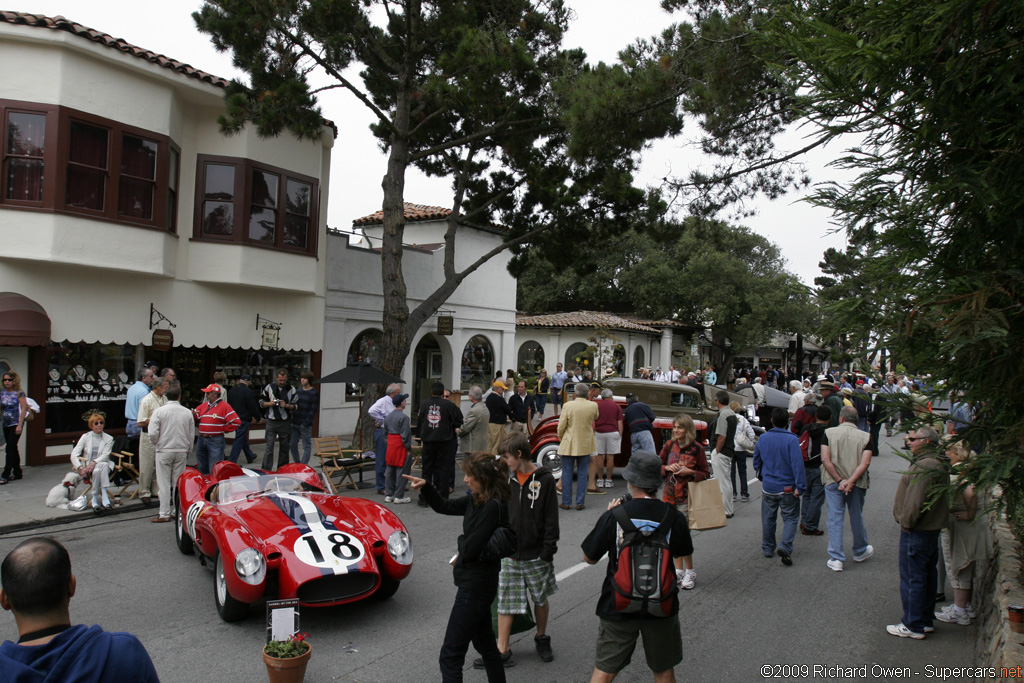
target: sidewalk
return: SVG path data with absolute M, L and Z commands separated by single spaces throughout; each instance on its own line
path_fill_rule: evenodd
M 46 496 L 52 487 L 61 483 L 65 475 L 71 471 L 70 460 L 66 463 L 41 466 L 23 467 L 23 479 L 0 486 L 0 534 L 75 522 L 96 517 L 90 506 L 83 511 L 73 511 L 45 506 Z M 128 496 L 137 489 L 133 485 L 126 496 L 122 497 L 120 506 L 115 506 L 106 516 L 147 509 L 137 498 L 129 501 Z M 250 466 L 242 457 L 240 465 L 249 468 L 260 468 L 264 452 L 264 444 L 257 444 L 252 446 L 257 458 Z M 358 490 L 345 489 L 344 495 L 355 496 L 368 495 L 366 489 Z M 157 513 L 157 498 L 154 488 L 152 505 L 149 509 L 155 517 Z M 83 483 L 75 489 L 75 496 L 80 495 L 87 489 Z M 119 488 L 112 486 L 108 491 L 113 505 L 114 494 Z M 194 465 L 196 460 L 193 453 L 186 464 Z M 315 456 L 310 463 L 319 462 Z M 369 494 L 374 492 L 371 484 Z

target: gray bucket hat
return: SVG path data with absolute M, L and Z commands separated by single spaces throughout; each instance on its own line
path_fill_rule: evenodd
M 651 490 L 659 488 L 663 482 L 661 471 L 661 459 L 654 453 L 650 451 L 634 451 L 622 473 L 622 477 L 628 482 L 638 488 L 646 490 Z

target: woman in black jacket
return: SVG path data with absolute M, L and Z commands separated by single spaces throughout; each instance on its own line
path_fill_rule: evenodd
M 452 560 L 455 585 L 458 589 L 447 627 L 439 659 L 442 681 L 455 683 L 463 681 L 462 670 L 470 641 L 483 658 L 489 683 L 505 683 L 504 667 L 492 627 L 491 605 L 497 594 L 500 558 L 488 556 L 485 550 L 495 531 L 502 523 L 508 521 L 507 501 L 509 497 L 508 470 L 504 462 L 489 453 L 478 452 L 464 458 L 462 462 L 465 482 L 472 493 L 458 498 L 444 499 L 425 479 L 404 475 L 413 490 L 421 490 L 428 504 L 438 513 L 463 517 L 463 534 L 458 537 L 458 553 Z

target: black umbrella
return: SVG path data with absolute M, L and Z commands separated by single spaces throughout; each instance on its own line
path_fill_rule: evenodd
M 372 384 L 389 384 L 393 383 L 404 384 L 404 381 L 373 366 L 367 361 L 350 365 L 321 378 L 318 383 L 336 383 L 361 385 Z M 361 452 L 363 448 L 362 435 L 363 430 L 359 428 L 359 447 Z M 360 400 L 359 420 L 362 421 L 362 404 Z M 363 475 L 360 470 L 360 481 Z
M 332 383 L 355 384 L 361 385 L 378 383 L 382 384 L 397 383 L 405 383 L 403 380 L 387 373 L 371 365 L 367 360 L 346 367 L 321 378 L 318 383 Z

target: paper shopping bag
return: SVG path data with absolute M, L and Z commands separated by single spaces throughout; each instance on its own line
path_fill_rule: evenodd
M 726 526 L 727 522 L 720 486 L 717 479 L 708 479 L 701 482 L 688 482 L 688 493 L 689 497 L 688 506 L 689 529 L 702 530 L 718 528 Z

